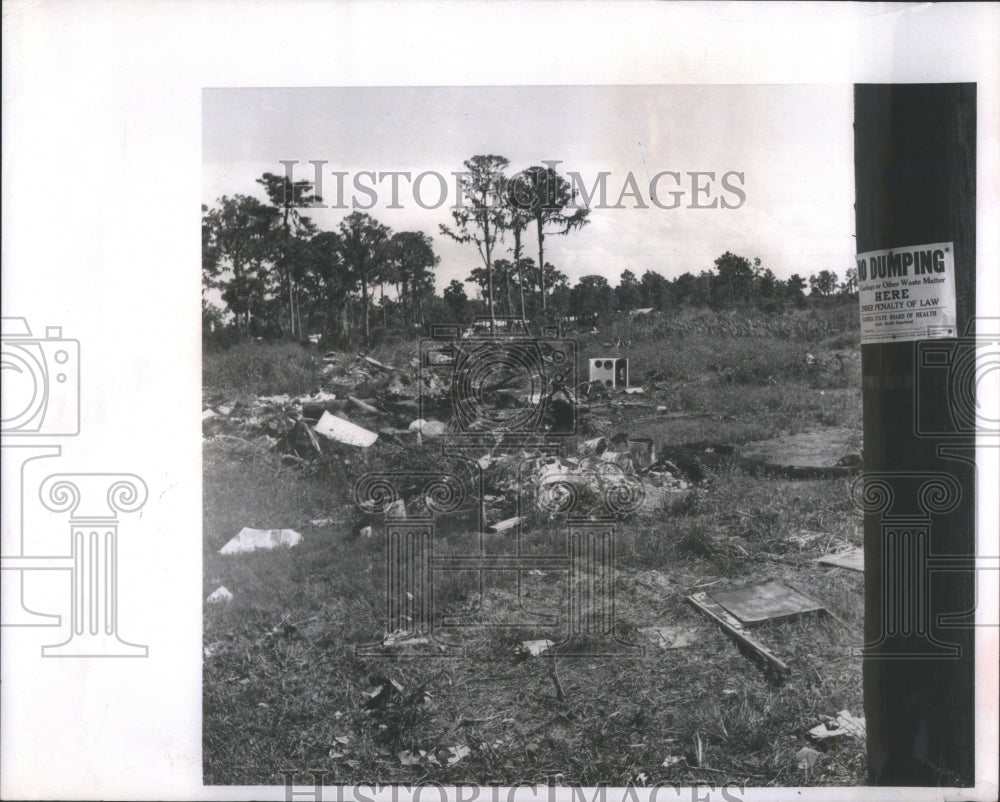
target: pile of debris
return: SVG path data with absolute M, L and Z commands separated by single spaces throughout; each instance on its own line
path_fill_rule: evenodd
M 329 451 L 331 445 L 365 449 L 381 441 L 403 446 L 451 433 L 482 433 L 485 437 L 531 432 L 536 434 L 571 433 L 578 422 L 582 431 L 606 433 L 611 425 L 603 416 L 591 415 L 591 406 L 582 399 L 592 394 L 602 406 L 608 395 L 598 383 L 578 387 L 554 386 L 544 388 L 519 386 L 515 369 L 508 376 L 500 369 L 489 385 L 477 388 L 475 398 L 456 400 L 453 384 L 447 372 L 420 371 L 417 358 L 402 370 L 364 355 L 350 355 L 331 352 L 324 357 L 322 389 L 311 395 L 296 397 L 283 395 L 237 398 L 218 391 L 204 390 L 202 422 L 205 439 L 219 436 L 236 437 L 280 453 L 290 461 L 309 461 Z

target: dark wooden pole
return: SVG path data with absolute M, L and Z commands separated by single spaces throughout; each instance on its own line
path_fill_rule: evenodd
M 946 379 L 948 367 L 937 365 L 932 378 L 917 362 L 923 341 L 862 344 L 865 482 L 873 491 L 865 516 L 865 645 L 863 673 L 870 783 L 877 785 L 971 786 L 974 778 L 974 628 L 943 626 L 938 614 L 966 612 L 975 606 L 974 577 L 971 571 L 931 571 L 934 561 L 957 560 L 975 553 L 975 497 L 974 434 L 955 425 L 953 387 Z M 960 348 L 975 313 L 976 88 L 974 84 L 856 85 L 855 90 L 855 161 L 857 252 L 953 242 L 957 327 L 952 336 L 933 340 L 936 349 Z M 935 480 L 940 487 L 959 489 L 956 505 L 936 504 L 922 490 Z M 889 491 L 881 497 L 876 481 Z M 913 611 L 908 626 L 905 611 Z

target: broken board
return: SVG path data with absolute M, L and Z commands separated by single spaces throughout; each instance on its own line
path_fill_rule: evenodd
M 828 477 L 849 475 L 860 470 L 861 434 L 858 430 L 836 427 L 827 427 L 762 441 L 749 443 L 739 447 L 739 454 L 743 462 L 758 466 L 792 478 Z
M 698 592 L 687 597 L 688 602 L 720 626 L 724 633 L 735 640 L 742 650 L 746 650 L 768 670 L 774 674 L 780 676 L 786 675 L 791 672 L 788 666 L 761 643 L 750 635 L 739 621 L 705 592 Z
M 711 594 L 713 599 L 746 626 L 750 626 L 768 621 L 782 620 L 813 612 L 820 612 L 825 610 L 822 604 L 789 587 L 773 580 L 759 585 L 748 586 L 726 591 L 716 591 Z
M 816 563 L 839 567 L 864 573 L 864 553 L 862 549 L 855 547 L 853 549 L 835 554 L 826 555 L 818 559 Z

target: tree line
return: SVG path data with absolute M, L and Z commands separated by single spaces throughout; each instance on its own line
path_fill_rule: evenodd
M 499 155 L 477 155 L 464 162 L 465 171 L 458 175 L 464 201 L 438 233 L 460 243 L 474 245 L 479 260 L 464 283 L 472 284 L 476 295 L 470 299 L 463 282 L 453 279 L 440 296 L 436 295 L 434 271 L 440 261 L 429 235 L 420 231 L 394 231 L 367 213 L 356 211 L 344 217 L 333 231 L 321 231 L 305 212 L 321 203 L 311 182 L 266 173 L 258 180 L 268 201 L 245 195 L 222 196 L 213 207 L 202 206 L 202 269 L 204 290 L 216 290 L 226 309 L 222 311 L 203 298 L 203 324 L 206 334 L 300 339 L 319 334 L 329 345 L 370 344 L 374 329 L 414 329 L 431 321 L 466 322 L 477 316 L 520 316 L 530 320 L 586 319 L 643 308 L 666 309 L 681 305 L 725 307 L 753 304 L 769 310 L 804 302 L 807 285 L 813 297 L 853 293 L 857 285 L 849 270 L 844 282 L 827 269 L 806 279 L 796 274 L 782 281 L 759 262 L 727 252 L 714 261 L 714 269 L 687 272 L 671 280 L 651 269 L 640 276 L 626 269 L 615 288 L 601 275 L 584 276 L 571 288 L 566 276 L 545 259 L 546 236 L 566 236 L 589 224 L 589 209 L 578 206 L 570 183 L 551 166 L 534 166 L 508 176 L 509 160 Z

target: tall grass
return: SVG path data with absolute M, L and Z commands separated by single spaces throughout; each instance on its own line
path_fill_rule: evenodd
M 771 337 L 806 343 L 811 343 L 858 329 L 858 308 L 856 302 L 787 310 L 771 313 L 753 309 L 714 310 L 703 308 L 687 308 L 656 313 L 631 319 L 631 339 L 655 339 L 669 336 L 692 337 Z
M 226 350 L 203 354 L 202 373 L 204 387 L 246 395 L 253 394 L 265 395 L 280 394 L 298 395 L 315 391 L 319 386 L 322 364 L 319 354 L 295 343 L 275 343 L 263 344 L 244 342 Z

